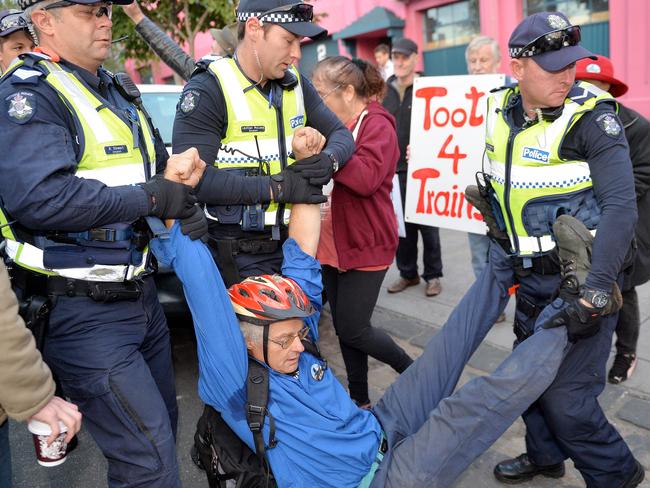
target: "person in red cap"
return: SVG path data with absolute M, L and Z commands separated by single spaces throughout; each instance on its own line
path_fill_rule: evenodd
M 632 375 L 637 363 L 636 349 L 639 335 L 640 324 L 638 298 L 635 287 L 645 283 L 650 277 L 650 199 L 650 123 L 645 117 L 619 102 L 618 114 L 625 130 L 625 135 L 630 148 L 630 157 L 632 161 L 637 199 L 637 208 L 639 216 L 635 233 L 637 249 L 632 271 L 626 274 L 622 290 L 623 298 L 623 305 L 620 311 L 616 331 L 616 354 L 613 365 L 608 374 L 608 382 L 616 384 L 626 381 Z M 599 56 L 595 60 L 585 59 L 576 62 L 576 79 L 587 81 L 608 92 L 615 97 L 620 97 L 628 91 L 628 86 L 615 77 L 613 64 L 607 57 Z

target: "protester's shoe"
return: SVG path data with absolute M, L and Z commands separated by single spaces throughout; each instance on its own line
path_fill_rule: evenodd
M 608 381 L 613 384 L 618 384 L 624 382 L 632 376 L 637 364 L 637 359 L 636 354 L 631 353 L 625 354 L 621 353 L 617 353 L 614 360 L 612 367 L 609 372 L 608 377 Z
M 630 479 L 627 480 L 620 488 L 634 488 L 641 484 L 644 479 L 645 475 L 645 470 L 643 466 L 635 458 L 635 470 Z
M 503 461 L 497 464 L 494 470 L 494 474 L 497 480 L 506 484 L 517 484 L 525 482 L 538 475 L 553 478 L 560 478 L 564 476 L 565 472 L 564 462 L 546 466 L 540 466 L 533 463 L 529 460 L 528 456 L 525 452 L 516 458 Z
M 442 287 L 439 278 L 434 278 L 427 281 L 426 287 L 425 289 L 425 293 L 427 297 L 431 297 L 439 295 L 442 291 Z
M 562 283 L 560 288 L 578 293 L 580 285 L 584 285 L 591 268 L 592 247 L 594 238 L 592 234 L 581 221 L 569 215 L 560 215 L 553 225 L 553 231 L 557 245 L 561 266 Z M 616 281 L 610 290 L 611 298 L 601 315 L 607 315 L 618 311 L 622 305 L 622 296 Z
M 389 286 L 387 290 L 390 293 L 398 293 L 404 291 L 407 287 L 414 286 L 418 285 L 420 282 L 420 278 L 418 277 L 408 279 L 406 278 L 400 277 Z
M 502 323 L 506 321 L 507 317 L 505 312 L 504 312 L 500 314 L 495 322 L 496 323 Z

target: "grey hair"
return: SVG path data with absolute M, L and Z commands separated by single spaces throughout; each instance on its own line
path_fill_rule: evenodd
M 55 2 L 59 0 L 45 0 L 30 6 L 25 9 L 23 15 L 27 22 L 29 32 L 34 41 L 35 45 L 39 45 L 38 33 L 36 28 L 32 21 L 32 15 L 36 10 L 41 10 L 48 5 L 55 3 Z
M 252 343 L 262 343 L 263 339 L 263 327 L 258 325 L 243 321 L 239 321 L 240 329 L 245 339 L 246 340 Z
M 492 47 L 494 58 L 496 62 L 500 62 L 501 56 L 499 46 L 496 40 L 491 37 L 482 35 L 474 38 L 468 45 L 465 51 L 465 56 L 466 62 L 468 62 L 470 53 L 473 51 L 478 49 L 483 46 L 488 45 Z

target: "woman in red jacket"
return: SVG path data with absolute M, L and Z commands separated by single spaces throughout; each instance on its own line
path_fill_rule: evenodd
M 317 256 L 322 265 L 324 283 L 347 372 L 350 395 L 359 406 L 366 407 L 370 404 L 368 389 L 368 355 L 390 365 L 400 374 L 412 363 L 412 359 L 382 330 L 372 327 L 370 320 L 384 276 L 394 257 L 398 242 L 397 225 L 390 195 L 397 162 L 400 155 L 394 119 L 377 101 L 382 98 L 386 87 L 377 69 L 365 62 L 338 56 L 325 59 L 316 66 L 313 76 L 313 83 L 324 102 L 352 132 L 356 142 L 356 150 L 343 168 L 334 175 L 331 196 L 327 204 L 323 204 L 321 237 Z

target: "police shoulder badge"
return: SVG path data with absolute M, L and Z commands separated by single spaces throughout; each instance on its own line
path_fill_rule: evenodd
M 621 134 L 622 128 L 615 114 L 611 113 L 606 113 L 597 117 L 596 123 L 608 136 L 616 138 Z
M 21 91 L 12 94 L 5 98 L 6 113 L 11 120 L 16 123 L 23 124 L 29 121 L 35 113 L 36 109 L 36 99 L 33 93 Z
M 179 105 L 179 110 L 184 114 L 189 114 L 194 111 L 198 104 L 200 96 L 198 92 L 192 90 L 188 90 L 183 93 Z
M 547 17 L 547 19 L 548 25 L 552 28 L 557 30 L 558 29 L 563 29 L 567 27 L 569 25 L 567 21 L 559 15 L 552 14 Z

